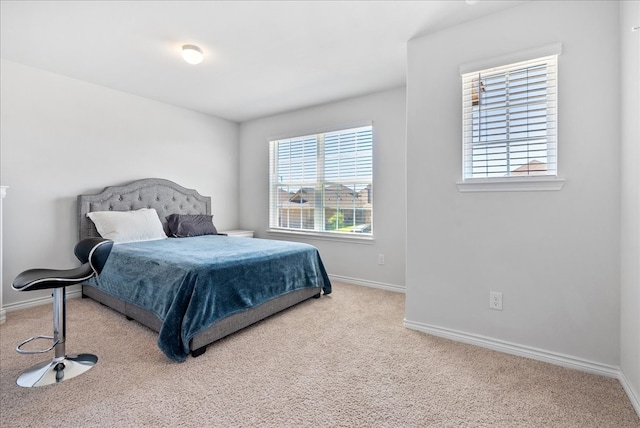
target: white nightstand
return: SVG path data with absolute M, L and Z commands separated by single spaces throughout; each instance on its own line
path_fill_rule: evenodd
M 225 234 L 231 237 L 244 237 L 253 238 L 254 232 L 249 230 L 229 230 L 225 231 L 218 232 L 221 234 Z

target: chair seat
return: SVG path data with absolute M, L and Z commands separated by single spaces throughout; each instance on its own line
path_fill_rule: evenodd
M 79 267 L 74 269 L 63 270 L 51 269 L 32 269 L 24 271 L 15 278 L 12 284 L 12 288 L 18 291 L 28 291 L 64 287 L 81 283 L 94 276 L 94 272 L 90 264 L 86 263 Z

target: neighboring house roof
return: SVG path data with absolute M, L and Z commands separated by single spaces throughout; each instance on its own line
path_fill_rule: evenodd
M 325 186 L 324 199 L 324 206 L 328 208 L 353 208 L 355 206 L 359 208 L 371 208 L 371 184 L 357 192 L 347 186 L 340 184 Z M 285 208 L 301 208 L 303 205 L 306 209 L 315 207 L 315 189 L 312 187 L 301 187 L 294 193 L 289 193 L 279 188 L 279 197 L 280 207 Z
M 308 202 L 314 200 L 314 188 L 301 188 L 287 200 L 290 202 L 297 203 L 299 204 Z
M 543 162 L 537 160 L 533 160 L 528 163 L 516 169 L 511 172 L 511 176 L 537 175 L 542 175 L 546 173 L 547 169 L 547 164 Z

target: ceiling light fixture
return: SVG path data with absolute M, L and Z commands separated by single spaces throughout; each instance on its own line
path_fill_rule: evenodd
M 472 5 L 476 4 L 479 0 L 465 0 L 468 5 Z
M 182 54 L 183 58 L 187 63 L 192 64 L 199 64 L 203 59 L 203 53 L 201 49 L 195 45 L 187 44 L 182 46 Z

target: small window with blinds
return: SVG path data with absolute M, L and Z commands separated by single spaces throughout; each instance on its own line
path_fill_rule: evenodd
M 462 74 L 463 94 L 463 180 L 535 177 L 557 175 L 556 105 L 557 99 L 557 54 L 531 60 Z
M 303 233 L 322 233 L 365 237 L 372 236 L 373 230 L 372 216 L 373 132 L 371 125 L 354 128 L 284 139 L 270 141 L 270 230 L 293 231 Z

